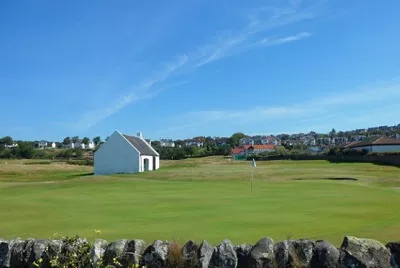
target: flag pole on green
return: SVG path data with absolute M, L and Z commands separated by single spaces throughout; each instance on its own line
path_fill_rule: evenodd
M 251 193 L 252 191 L 253 185 L 254 171 L 255 167 L 256 169 L 256 162 L 254 158 L 253 157 L 252 164 L 252 170 L 251 185 Z

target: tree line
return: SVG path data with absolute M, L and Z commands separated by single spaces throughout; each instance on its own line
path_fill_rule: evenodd
M 26 141 L 16 141 L 10 136 L 7 136 L 0 138 L 0 158 L 7 159 L 70 159 L 72 158 L 77 159 L 81 159 L 85 157 L 85 151 L 81 148 L 73 148 L 58 150 L 37 150 L 36 145 L 37 147 L 38 142 Z M 96 145 L 100 145 L 101 141 L 100 137 L 95 137 L 93 140 Z M 91 139 L 87 138 L 84 138 L 85 142 L 89 143 Z M 69 139 L 76 141 L 80 137 L 76 137 L 78 136 Z M 64 145 L 68 145 L 70 143 L 67 143 L 68 139 L 64 139 L 65 142 Z
M 92 140 L 88 137 L 85 137 L 81 139 L 80 140 L 79 136 L 74 136 L 72 137 L 68 136 L 64 138 L 62 144 L 64 145 L 68 145 L 72 143 L 76 143 L 80 142 L 86 145 L 88 145 L 91 141 Z M 96 146 L 102 143 L 101 137 L 99 136 L 95 137 L 94 137 L 92 141 Z

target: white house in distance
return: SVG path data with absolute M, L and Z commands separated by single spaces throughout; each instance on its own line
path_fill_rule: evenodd
M 382 137 L 371 139 L 366 139 L 362 141 L 358 142 L 353 142 L 341 148 L 346 149 L 355 150 L 357 151 L 366 150 L 367 152 L 382 153 L 396 152 L 400 152 L 400 140 L 394 139 L 388 137 L 382 136 Z
M 159 169 L 160 163 L 159 155 L 143 137 L 140 131 L 137 136 L 131 136 L 123 134 L 116 130 L 108 139 L 106 142 L 101 145 L 94 155 L 94 174 L 98 175 L 130 173 L 135 173 L 155 170 Z

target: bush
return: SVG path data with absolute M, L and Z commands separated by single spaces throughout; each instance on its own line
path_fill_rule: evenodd
M 65 150 L 60 150 L 56 155 L 57 158 L 65 158 L 63 159 L 71 158 L 73 155 L 73 149 L 67 149 Z
M 25 162 L 22 164 L 27 165 L 49 165 L 53 162 L 49 161 L 31 161 L 29 162 Z
M 184 268 L 184 261 L 183 254 L 181 248 L 181 246 L 176 242 L 172 242 L 169 247 L 167 254 L 167 267 L 182 268 Z
M 383 153 L 371 152 L 373 153 L 369 153 L 366 155 L 373 156 L 400 156 L 400 152 L 381 152 Z
M 86 159 L 84 160 L 69 160 L 65 163 L 72 165 L 88 166 L 92 166 L 94 165 L 94 161 L 92 160 Z

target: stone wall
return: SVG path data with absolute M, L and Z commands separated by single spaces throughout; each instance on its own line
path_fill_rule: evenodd
M 254 245 L 234 245 L 228 240 L 224 240 L 218 246 L 214 246 L 205 241 L 198 243 L 190 241 L 181 247 L 177 243 L 157 240 L 148 246 L 143 240 L 120 240 L 112 242 L 97 240 L 92 244 L 86 240 L 78 237 L 55 240 L 27 240 L 15 239 L 7 241 L 0 239 L 0 268 L 16 267 L 20 268 L 47 267 L 180 267 L 197 267 L 242 268 L 247 267 L 262 268 L 266 267 L 287 268 L 295 267 L 326 268 L 352 267 L 350 268 L 371 268 L 400 267 L 400 242 L 388 243 L 386 246 L 375 240 L 346 236 L 343 241 L 341 247 L 337 248 L 328 242 L 319 240 L 315 241 L 305 239 L 297 240 L 286 240 L 276 243 L 272 239 L 265 237 L 261 239 Z

